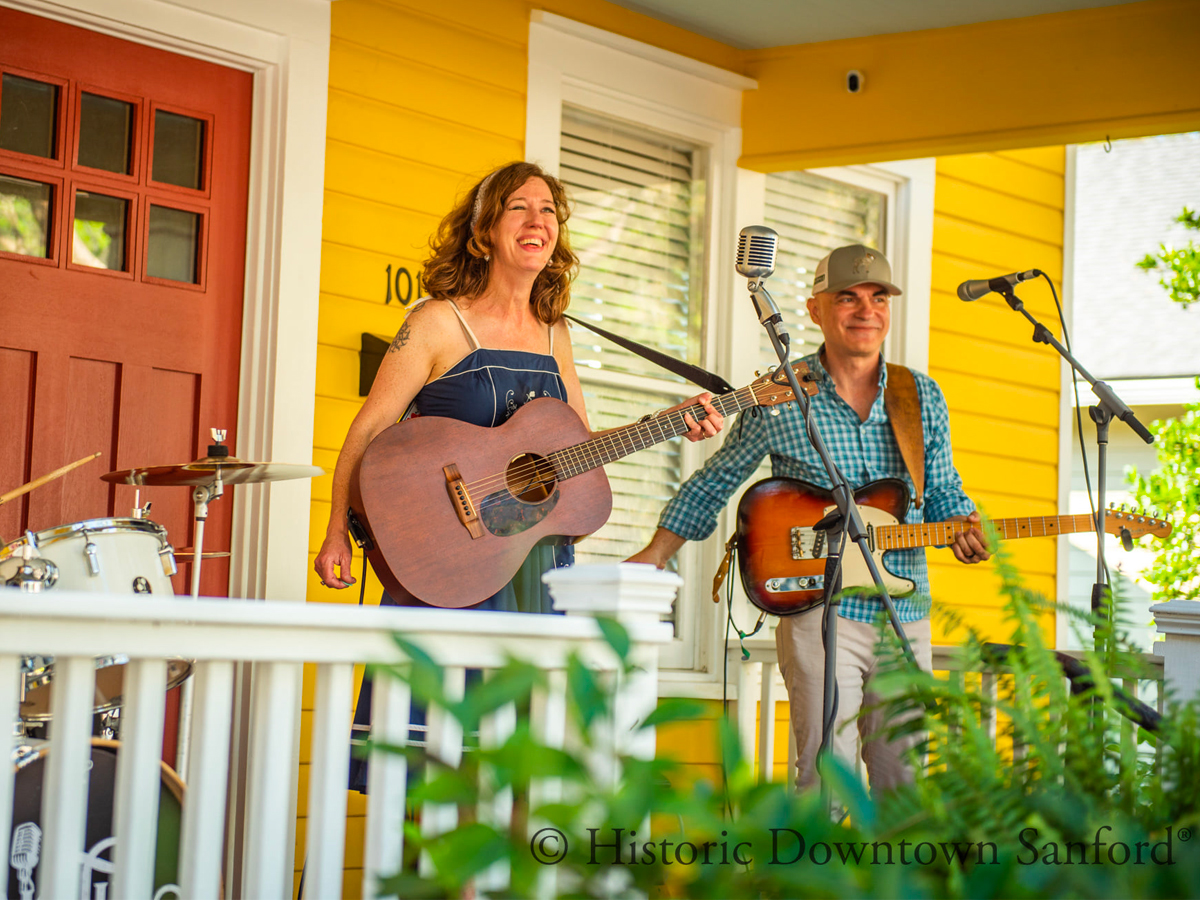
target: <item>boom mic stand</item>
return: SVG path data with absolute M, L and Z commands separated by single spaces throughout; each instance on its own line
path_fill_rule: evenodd
M 840 552 L 847 537 L 856 544 L 874 581 L 881 600 L 907 659 L 915 667 L 919 666 L 869 548 L 867 532 L 854 500 L 853 490 L 833 460 L 811 413 L 811 404 L 790 364 L 790 338 L 782 324 L 782 316 L 763 283 L 764 276 L 749 280 L 748 286 L 760 321 L 766 330 L 802 412 L 807 436 L 828 474 L 837 511 L 828 515 L 813 528 L 827 532 L 828 555 L 823 590 L 824 597 L 823 640 L 825 659 L 822 723 L 822 741 L 818 756 L 824 760 L 832 751 L 836 703 L 837 605 L 840 601 Z M 829 809 L 830 797 L 827 779 L 821 778 L 822 805 Z
M 1096 425 L 1096 437 L 1098 449 L 1098 500 L 1095 524 L 1097 536 L 1097 572 L 1091 595 L 1091 609 L 1094 615 L 1105 616 L 1105 602 L 1109 589 L 1104 543 L 1106 511 L 1106 466 L 1109 423 L 1113 417 L 1123 420 L 1146 444 L 1154 443 L 1154 438 L 1126 404 L 1103 381 L 1097 381 L 1053 335 L 1050 331 L 1025 309 L 1023 302 L 1017 297 L 1011 284 L 1004 284 L 994 289 L 1003 296 L 1010 307 L 1024 316 L 1034 327 L 1032 339 L 1036 343 L 1044 343 L 1054 348 L 1066 362 L 1088 382 L 1100 403 L 1089 408 L 1089 414 Z M 1127 550 L 1132 548 L 1130 535 L 1126 529 L 1121 536 Z M 1094 639 L 1097 652 L 1102 650 L 1100 633 Z

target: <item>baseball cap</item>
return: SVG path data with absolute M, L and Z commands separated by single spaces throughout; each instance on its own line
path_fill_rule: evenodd
M 811 293 L 829 292 L 836 293 L 859 284 L 872 283 L 882 285 L 891 295 L 899 295 L 903 292 L 891 280 L 892 276 L 891 267 L 887 259 L 881 252 L 860 244 L 854 244 L 835 249 L 817 264 Z

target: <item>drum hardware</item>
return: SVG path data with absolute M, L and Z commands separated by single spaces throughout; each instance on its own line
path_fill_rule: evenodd
M 192 553 L 191 596 L 198 596 L 203 558 L 211 558 L 203 549 L 203 539 L 209 504 L 223 495 L 226 486 L 313 477 L 324 474 L 321 467 L 265 462 L 247 462 L 230 455 L 229 448 L 223 444 L 228 432 L 214 427 L 210 432 L 214 443 L 208 446 L 206 456 L 191 463 L 172 465 L 141 467 L 110 472 L 100 477 L 107 482 L 137 486 L 193 486 L 195 537 Z
M 199 596 L 202 562 L 211 556 L 204 551 L 204 533 L 209 503 L 223 496 L 225 487 L 247 484 L 313 477 L 325 474 L 325 470 L 316 466 L 244 461 L 230 455 L 229 448 L 223 444 L 228 434 L 225 429 L 212 428 L 210 432 L 213 442 L 207 449 L 207 455 L 191 463 L 142 467 L 110 472 L 100 477 L 111 483 L 139 486 L 192 486 L 194 509 L 194 548 L 190 551 L 192 564 L 190 594 L 194 598 Z M 180 772 L 187 773 L 192 697 L 192 686 L 190 682 L 183 685 L 180 698 L 179 739 L 176 763 Z
M 175 549 L 173 554 L 176 561 L 187 563 L 193 562 L 196 555 L 195 549 L 191 547 Z M 206 551 L 201 554 L 203 559 L 229 558 L 231 555 L 231 551 Z
M 27 531 L 20 555 L 19 562 L 11 573 L 4 577 L 4 568 L 0 570 L 0 576 L 5 578 L 3 583 L 10 587 L 15 587 L 27 593 L 36 593 L 54 586 L 58 579 L 58 568 L 49 560 L 34 556 L 38 549 L 36 539 L 32 532 Z
M 55 657 L 51 656 L 31 656 L 22 660 L 23 674 L 19 707 L 19 714 L 24 723 L 50 722 Z M 118 709 L 123 704 L 124 669 L 130 660 L 126 654 L 114 654 L 94 659 L 96 672 L 93 702 L 93 713 L 101 714 Z M 164 691 L 168 691 L 185 682 L 192 675 L 193 661 L 179 658 L 168 658 Z

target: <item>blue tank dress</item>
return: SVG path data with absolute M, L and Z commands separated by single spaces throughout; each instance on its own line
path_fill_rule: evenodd
M 440 416 L 457 419 L 482 427 L 496 427 L 509 419 L 523 404 L 535 398 L 550 397 L 567 402 L 566 388 L 553 353 L 553 328 L 549 329 L 549 353 L 482 348 L 453 301 L 449 302 L 471 347 L 470 352 L 440 377 L 425 385 L 417 394 L 406 416 Z M 573 564 L 575 547 L 563 538 L 547 538 L 533 547 L 519 571 L 500 591 L 470 609 L 549 614 L 554 614 L 548 591 L 540 578 L 545 571 Z M 370 728 L 371 682 L 365 677 L 356 706 L 354 729 L 356 737 L 365 737 Z M 350 788 L 366 792 L 366 759 L 351 759 Z M 413 705 L 410 742 L 424 742 L 424 709 Z M 380 605 L 400 605 L 385 592 Z

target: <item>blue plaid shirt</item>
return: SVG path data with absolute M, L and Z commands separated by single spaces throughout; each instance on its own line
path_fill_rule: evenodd
M 800 479 L 824 487 L 830 481 L 817 453 L 807 439 L 799 406 L 794 401 L 777 407 L 778 417 L 765 410 L 742 412 L 721 448 L 683 484 L 677 496 L 664 509 L 658 525 L 688 540 L 702 540 L 714 532 L 718 514 L 741 483 L 753 473 L 765 455 L 770 455 L 774 475 Z M 879 365 L 879 389 L 866 422 L 836 393 L 834 383 L 815 353 L 803 359 L 817 378 L 818 392 L 811 400 L 812 410 L 830 454 L 853 487 L 884 478 L 902 478 L 912 495 L 913 485 L 895 439 L 883 402 L 888 367 Z M 942 521 L 952 516 L 969 514 L 975 507 L 963 491 L 961 479 L 952 462 L 948 415 L 944 396 L 932 378 L 914 370 L 925 444 L 925 496 L 921 509 L 910 502 L 904 521 L 910 523 Z M 893 601 L 901 622 L 912 622 L 927 616 L 931 605 L 927 565 L 923 547 L 885 552 L 883 562 L 896 575 L 914 581 L 916 591 Z M 860 596 L 845 596 L 839 608 L 841 617 L 864 622 L 874 621 L 884 607 L 879 600 Z

